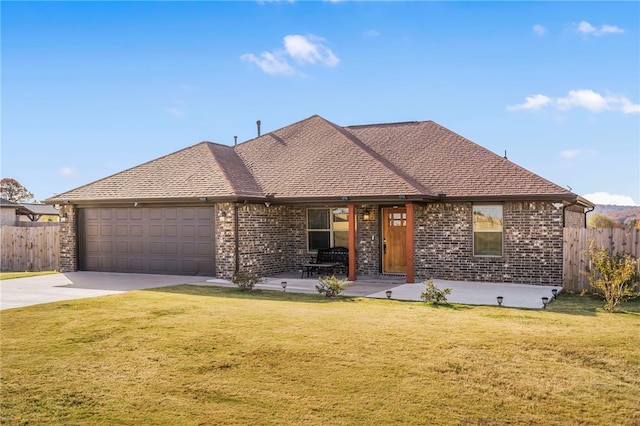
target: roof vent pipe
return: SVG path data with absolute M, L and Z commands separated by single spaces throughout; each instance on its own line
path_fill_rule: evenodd
M 261 121 L 259 120 L 258 119 L 256 123 L 257 125 L 257 136 L 260 137 L 261 135 L 260 127 L 261 125 Z
M 237 140 L 238 136 L 234 136 L 234 145 L 237 145 Z

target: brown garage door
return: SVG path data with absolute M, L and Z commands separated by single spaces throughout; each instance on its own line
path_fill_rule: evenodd
M 214 216 L 212 207 L 188 207 L 150 208 L 135 207 L 131 208 L 86 208 L 78 210 L 79 269 L 94 271 L 146 273 L 215 275 L 214 258 Z

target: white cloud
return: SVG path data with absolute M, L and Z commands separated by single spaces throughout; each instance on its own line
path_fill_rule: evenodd
M 561 110 L 567 110 L 574 107 L 581 107 L 594 112 L 599 112 L 610 109 L 608 100 L 600 94 L 590 90 L 573 90 L 568 92 L 568 96 L 563 98 L 557 98 L 556 101 L 557 108 Z
M 633 206 L 637 205 L 632 198 L 632 197 L 624 195 L 611 194 L 606 192 L 596 192 L 583 195 L 583 197 L 592 202 L 596 204 L 612 205 Z
M 244 61 L 255 63 L 260 69 L 269 74 L 280 74 L 289 75 L 295 73 L 295 69 L 287 62 L 286 58 L 283 58 L 280 54 L 268 52 L 262 52 L 260 59 L 253 54 L 245 54 L 240 57 Z
M 547 28 L 542 25 L 537 24 L 532 26 L 533 32 L 537 35 L 543 35 L 547 33 Z
M 187 114 L 183 111 L 175 107 L 168 107 L 170 108 L 166 108 L 167 112 L 176 117 L 182 117 L 186 115 Z
M 59 172 L 60 175 L 64 177 L 71 178 L 76 176 L 77 175 L 77 171 L 74 169 L 70 167 L 62 167 Z
M 608 34 L 624 33 L 623 29 L 616 26 L 604 24 L 599 28 L 595 27 L 586 21 L 581 21 L 577 26 L 577 31 L 584 35 L 591 35 L 600 36 Z
M 572 159 L 580 156 L 585 157 L 592 157 L 598 154 L 597 153 L 596 151 L 591 149 L 568 149 L 560 152 L 560 156 L 566 159 Z
M 574 150 L 565 150 L 560 153 L 561 156 L 565 158 L 570 159 L 574 158 L 580 155 L 581 154 L 581 150 L 577 149 L 572 149 Z
M 369 31 L 365 31 L 364 34 L 365 37 L 377 37 L 381 35 L 381 34 L 379 31 L 375 30 L 367 30 Z
M 524 103 L 507 107 L 508 111 L 525 110 L 538 110 L 546 106 L 554 107 L 561 111 L 565 111 L 575 108 L 582 108 L 597 113 L 605 111 L 618 111 L 627 114 L 640 113 L 640 104 L 635 104 L 626 97 L 619 95 L 602 95 L 592 90 L 586 89 L 568 91 L 568 96 L 553 98 L 540 94 L 534 95 L 526 98 Z
M 508 106 L 507 109 L 511 111 L 520 110 L 537 110 L 542 108 L 546 106 L 552 102 L 551 98 L 541 94 L 537 94 L 525 98 L 525 102 L 521 104 L 512 106 Z
M 275 50 L 271 52 L 264 52 L 258 57 L 252 53 L 242 54 L 241 60 L 255 64 L 266 73 L 273 74 L 293 75 L 298 72 L 289 62 L 289 60 L 295 60 L 299 65 L 320 64 L 331 67 L 337 66 L 340 60 L 325 44 L 326 39 L 310 34 L 305 36 L 301 35 L 288 35 L 283 38 L 284 50 Z
M 317 62 L 329 66 L 336 66 L 340 60 L 334 55 L 332 51 L 323 44 L 326 39 L 310 34 L 306 36 L 298 35 L 289 35 L 284 37 L 284 43 L 287 53 L 293 58 L 301 62 L 305 62 L 313 64 Z

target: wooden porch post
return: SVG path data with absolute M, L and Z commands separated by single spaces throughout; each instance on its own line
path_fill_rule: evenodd
M 406 283 L 414 283 L 414 204 L 408 202 L 406 205 Z
M 349 252 L 348 254 L 349 258 L 348 278 L 351 282 L 356 280 L 356 212 L 355 205 L 349 203 L 348 208 L 348 230 Z

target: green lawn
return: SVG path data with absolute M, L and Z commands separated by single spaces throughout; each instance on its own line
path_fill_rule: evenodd
M 22 278 L 35 276 L 55 274 L 59 272 L 55 271 L 51 271 L 29 272 L 8 272 L 2 271 L 4 272 L 0 272 L 0 280 L 12 279 L 17 278 Z
M 497 425 L 640 425 L 640 301 L 623 304 L 624 313 L 611 314 L 601 311 L 602 302 L 575 295 L 563 295 L 545 310 L 524 310 L 495 307 L 433 306 L 422 303 L 352 298 L 329 300 L 319 296 L 263 291 L 246 294 L 236 289 L 189 286 L 178 286 L 151 291 L 143 291 L 1 311 L 2 337 L 1 402 L 2 424 L 179 425 Z

